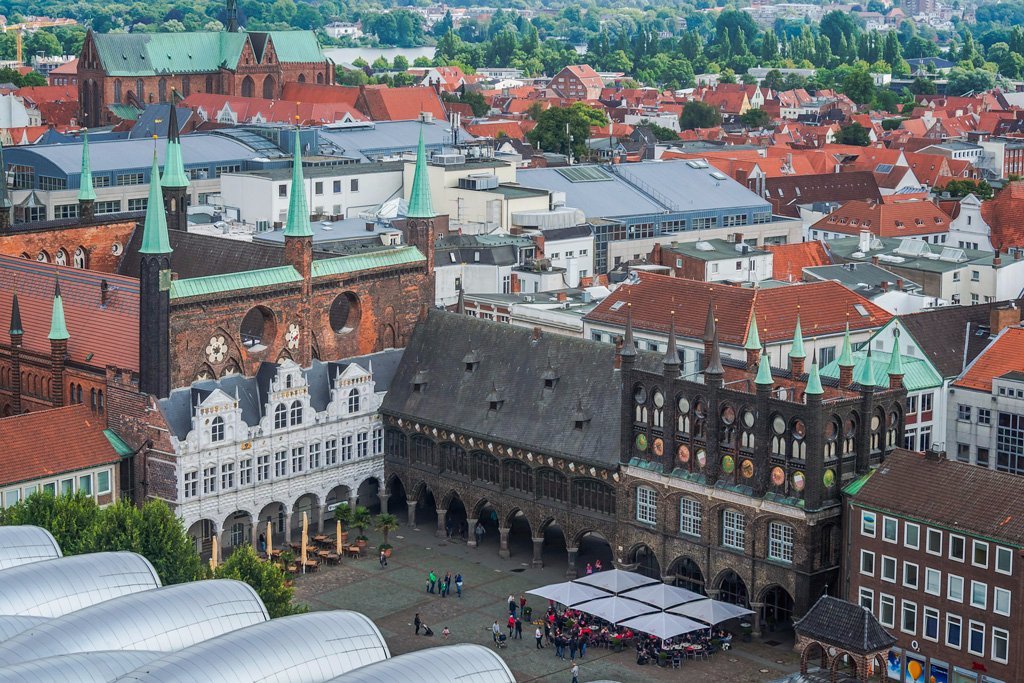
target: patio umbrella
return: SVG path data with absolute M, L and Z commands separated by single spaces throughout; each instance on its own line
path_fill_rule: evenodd
M 692 620 L 685 617 L 665 612 L 656 612 L 652 614 L 639 616 L 623 621 L 618 625 L 623 626 L 664 639 L 707 628 L 707 625 Z
M 272 557 L 273 542 L 272 541 L 272 522 L 268 520 L 267 524 L 266 539 L 266 550 L 268 559 Z
M 659 611 L 654 607 L 645 603 L 636 601 L 623 596 L 609 595 L 576 604 L 573 608 L 613 623 L 617 623 L 638 616 Z
M 307 550 L 308 542 L 307 538 L 308 534 L 308 517 L 306 512 L 304 510 L 302 517 L 301 541 L 300 560 L 302 567 L 302 573 L 305 573 L 305 564 L 307 557 Z
M 211 552 L 210 565 L 211 571 L 217 567 L 218 543 L 218 538 L 216 533 L 212 536 L 211 547 Z
M 752 610 L 726 602 L 706 598 L 701 600 L 687 603 L 670 609 L 670 613 L 680 615 L 712 625 L 737 617 L 753 614 Z
M 627 590 L 619 594 L 620 596 L 647 603 L 660 609 L 664 609 L 703 599 L 706 597 L 692 591 L 662 583 L 658 583 Z
M 636 587 L 659 583 L 661 582 L 638 573 L 613 569 L 592 574 L 575 580 L 575 583 L 597 587 L 616 594 Z
M 342 555 L 342 536 L 341 521 L 339 518 L 336 522 L 336 553 L 340 559 Z
M 610 596 L 608 592 L 592 586 L 582 585 L 572 581 L 552 584 L 525 592 L 535 595 L 572 607 L 580 603 L 597 598 Z

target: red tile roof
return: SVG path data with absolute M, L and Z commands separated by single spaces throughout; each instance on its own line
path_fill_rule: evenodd
M 992 245 L 1003 250 L 1013 247 L 1019 247 L 1024 246 L 1024 181 L 1014 181 L 1009 183 L 990 200 L 982 203 L 981 210 L 983 218 L 990 228 L 990 240 Z
M 1011 372 L 1024 372 L 1024 329 L 1016 326 L 1005 329 L 968 367 L 964 373 L 953 384 L 958 387 L 988 392 L 992 391 L 992 381 Z
M 358 101 L 358 108 L 375 121 L 394 120 L 416 120 L 422 112 L 430 112 L 437 120 L 444 120 L 447 116 L 441 100 L 432 87 L 404 87 L 398 88 L 376 87 L 365 87 Z
M 723 344 L 741 346 L 746 338 L 751 309 L 755 310 L 761 341 L 766 342 L 781 342 L 792 338 L 798 311 L 805 337 L 840 334 L 848 321 L 852 330 L 875 329 L 892 319 L 892 315 L 839 283 L 827 281 L 764 289 L 731 286 L 641 272 L 637 284 L 621 286 L 585 317 L 589 321 L 625 326 L 626 306 L 611 309 L 619 301 L 631 303 L 633 324 L 638 328 L 667 333 L 670 323 L 670 313 L 674 309 L 677 334 L 698 340 L 703 337 L 708 304 L 713 301 L 719 323 L 718 330 Z M 856 306 L 862 307 L 866 314 L 861 314 Z
M 857 235 L 864 229 L 881 237 L 898 237 L 940 233 L 949 231 L 950 217 L 932 202 L 919 200 L 875 203 L 867 201 L 853 200 L 847 202 L 837 210 L 815 223 L 812 227 L 820 230 Z
M 77 75 L 79 61 L 77 57 L 51 70 L 47 75 Z
M 260 98 L 249 98 L 207 93 L 195 93 L 183 100 L 183 104 L 200 114 L 200 118 L 216 122 L 218 114 L 226 108 L 232 112 L 240 123 L 248 123 L 260 118 L 266 122 L 273 122 L 294 124 L 297 116 L 302 125 L 311 125 L 336 122 L 343 119 L 347 115 L 357 121 L 366 120 L 366 116 L 346 102 L 300 102 L 284 100 L 268 100 Z
M 69 332 L 68 354 L 72 362 L 96 368 L 104 368 L 109 365 L 138 371 L 139 284 L 137 279 L 118 275 L 55 265 L 22 258 L 0 256 L 0 324 L 5 330 L 10 321 L 12 293 L 17 292 L 24 329 L 23 347 L 28 351 L 49 356 L 50 350 L 49 334 L 56 277 L 59 276 L 67 328 Z M 109 285 L 106 304 L 101 301 L 101 284 L 104 280 Z
M 811 241 L 778 245 L 765 245 L 765 249 L 773 253 L 773 278 L 777 280 L 796 282 L 802 281 L 802 268 L 826 265 L 831 265 L 832 261 L 824 245 L 818 241 Z
M 474 136 L 481 137 L 497 138 L 503 136 L 519 140 L 525 140 L 525 133 L 521 126 L 521 122 L 517 121 L 488 121 L 479 123 L 469 124 L 465 126 L 466 130 Z
M 85 403 L 39 411 L 0 419 L 0 442 L 5 445 L 0 451 L 0 486 L 36 480 L 61 474 L 68 473 L 119 461 L 120 457 L 103 432 L 106 427 L 105 420 L 97 415 Z
M 305 103 L 334 103 L 343 102 L 354 107 L 361 90 L 357 87 L 350 87 L 309 83 L 285 82 L 281 99 Z

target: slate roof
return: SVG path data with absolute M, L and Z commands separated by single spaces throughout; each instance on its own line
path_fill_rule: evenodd
M 914 339 L 918 346 L 944 378 L 956 377 L 962 372 L 965 362 L 970 363 L 983 351 L 990 341 L 988 330 L 992 310 L 999 302 L 969 306 L 946 306 L 929 309 L 900 317 L 900 323 L 904 331 Z M 1023 301 L 1018 303 L 1018 308 L 1024 305 Z M 979 334 L 980 327 L 985 329 Z M 966 358 L 964 352 L 966 342 Z
M 956 529 L 1020 547 L 1024 546 L 1024 477 L 945 459 L 927 460 L 924 454 L 898 449 L 890 454 L 883 465 L 871 474 L 852 497 L 854 503 L 944 527 Z M 936 495 L 936 492 L 955 492 L 955 495 Z
M 802 618 L 794 623 L 794 629 L 800 635 L 859 654 L 865 654 L 889 649 L 898 640 L 885 630 L 871 612 L 855 604 L 824 594 L 818 600 Z
M 191 386 L 173 390 L 169 396 L 159 401 L 158 406 L 165 419 L 172 434 L 180 440 L 186 438 L 192 429 L 192 414 L 195 407 L 218 389 L 233 397 L 237 396 L 242 413 L 242 419 L 250 427 L 257 426 L 267 413 L 268 405 L 267 396 L 271 381 L 276 374 L 280 364 L 263 362 L 254 376 L 231 375 L 215 380 L 206 380 L 195 382 Z M 351 364 L 356 364 L 367 370 L 372 366 L 375 393 L 388 391 L 402 356 L 402 350 L 391 349 L 338 361 L 322 362 L 315 359 L 309 368 L 302 369 L 306 378 L 312 406 L 317 411 L 325 410 L 330 400 L 331 382 Z
M 24 332 L 23 345 L 25 350 L 50 357 L 50 345 L 47 335 L 50 328 L 55 281 L 59 277 L 66 322 L 69 333 L 68 354 L 71 362 L 102 368 L 108 365 L 134 370 L 138 370 L 138 341 L 139 285 L 137 279 L 118 275 L 51 264 L 20 258 L 0 256 L 0 324 L 7 325 L 10 320 L 12 293 L 17 292 Z M 101 286 L 105 280 L 109 286 L 106 303 L 101 300 Z
M 987 392 L 992 392 L 992 380 L 1003 376 L 1024 371 L 1024 329 L 1017 327 L 1003 329 L 996 338 L 967 368 L 958 380 L 953 383 L 953 386 Z
M 111 442 L 104 433 L 106 420 L 96 415 L 85 403 L 48 409 L 0 419 L 0 441 L 4 446 L 0 451 L 0 485 L 8 485 L 117 462 L 121 459 Z M 68 448 L 72 437 L 75 447 Z
M 545 334 L 533 341 L 533 330 L 432 309 L 416 327 L 381 410 L 386 414 L 446 428 L 542 454 L 609 467 L 619 463 L 619 376 L 614 369 L 615 346 L 561 335 Z M 579 402 L 590 420 L 581 430 L 575 429 L 572 418 Z M 552 367 L 558 375 L 556 386 L 546 391 L 543 376 Z M 491 412 L 488 397 L 495 388 L 504 400 L 498 410 Z M 472 350 L 480 360 L 474 371 L 466 372 L 464 359 Z M 422 392 L 414 391 L 413 378 L 418 376 L 427 380 Z
M 830 173 L 807 175 L 789 175 L 766 178 L 765 183 L 766 198 L 772 203 L 776 213 L 792 217 L 799 217 L 798 205 L 825 201 L 872 200 L 877 202 L 881 201 L 881 194 L 873 174 L 867 170 L 843 173 Z

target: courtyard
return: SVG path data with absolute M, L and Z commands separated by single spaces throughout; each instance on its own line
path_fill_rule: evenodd
M 477 549 L 460 540 L 436 539 L 432 525 L 414 529 L 404 526 L 389 539 L 395 547 L 387 569 L 381 569 L 374 549 L 379 540 L 372 537 L 366 558 L 345 560 L 341 566 L 322 566 L 318 572 L 296 577 L 296 600 L 308 605 L 311 610 L 352 609 L 370 616 L 379 627 L 394 655 L 454 643 L 475 643 L 492 646 L 491 625 L 496 619 L 502 627 L 507 619 L 507 596 L 518 596 L 531 588 L 565 580 L 566 563 L 556 559 L 564 553 L 545 553 L 545 568 L 530 568 L 531 549 L 512 545 L 510 559 L 502 560 L 497 553 L 497 539 L 490 537 Z M 580 663 L 580 681 L 675 681 L 749 683 L 773 680 L 799 669 L 799 658 L 792 650 L 792 632 L 766 634 L 748 644 L 736 639 L 732 650 L 714 654 L 709 661 L 684 661 L 682 670 L 636 665 L 632 648 L 616 654 L 611 650 L 590 648 Z M 524 623 L 523 640 L 508 640 L 508 647 L 499 651 L 519 681 L 569 683 L 571 662 L 556 659 L 553 646 L 537 651 L 532 626 Z M 441 577 L 446 572 L 461 573 L 465 581 L 462 599 L 453 594 L 446 598 L 425 592 L 426 578 L 431 569 Z M 416 613 L 434 630 L 434 637 L 415 636 L 413 622 Z M 548 606 L 545 600 L 527 595 L 528 603 L 541 612 Z M 445 626 L 452 632 L 448 641 L 441 636 Z

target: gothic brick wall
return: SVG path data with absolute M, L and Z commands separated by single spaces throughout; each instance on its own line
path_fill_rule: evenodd
M 44 252 L 48 261 L 53 263 L 59 251 L 63 250 L 66 255 L 66 265 L 73 265 L 75 251 L 81 247 L 86 253 L 85 267 L 91 270 L 112 273 L 116 272 L 123 248 L 128 243 L 137 224 L 135 220 L 118 219 L 114 221 L 105 221 L 101 218 L 82 224 L 75 220 L 72 225 L 61 224 L 0 233 L 0 254 L 15 257 L 25 257 L 35 260 Z

